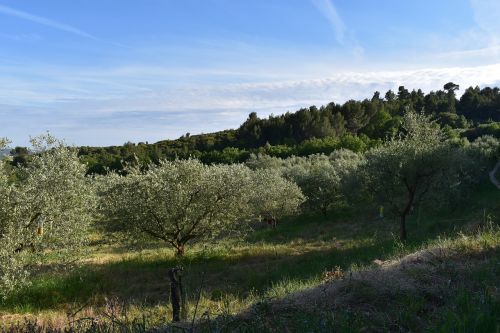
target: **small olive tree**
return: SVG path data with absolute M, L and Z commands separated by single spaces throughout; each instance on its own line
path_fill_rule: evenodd
M 388 206 L 388 210 L 400 218 L 400 237 L 403 241 L 407 238 L 406 219 L 414 207 L 425 199 L 448 193 L 452 186 L 459 184 L 460 167 L 461 163 L 460 158 L 464 155 L 459 153 L 458 148 L 447 142 L 443 133 L 439 126 L 423 115 L 410 112 L 403 117 L 403 134 L 389 141 L 384 145 L 369 151 L 366 155 L 366 164 L 363 168 L 367 191 L 372 194 L 374 199 L 384 205 Z
M 126 176 L 111 174 L 101 178 L 104 190 L 101 195 L 103 212 L 109 221 L 135 236 L 146 235 L 163 241 L 171 245 L 180 257 L 184 254 L 186 245 L 198 242 L 209 241 L 245 230 L 249 221 L 260 213 L 260 209 L 268 209 L 277 214 L 290 212 L 299 205 L 302 197 L 298 188 L 292 183 L 284 181 L 278 176 L 256 173 L 245 166 L 236 164 L 230 165 L 205 165 L 197 160 L 162 161 L 159 165 L 150 165 L 148 170 L 129 169 Z M 265 198 L 266 206 L 257 204 L 261 198 Z M 280 202 L 274 206 L 268 202 Z
M 36 255 L 37 261 L 44 259 L 48 253 L 52 257 L 68 258 L 70 253 L 77 249 L 81 249 L 86 240 L 87 231 L 92 220 L 96 202 L 95 193 L 89 179 L 85 177 L 86 168 L 79 161 L 76 151 L 66 146 L 49 135 L 32 138 L 32 155 L 28 165 L 15 168 L 11 171 L 17 177 L 12 177 L 2 165 L 0 169 L 0 237 L 0 280 L 1 294 L 5 295 L 24 282 L 30 273 L 27 259 Z
M 252 206 L 252 211 L 254 216 L 270 217 L 276 221 L 284 216 L 291 215 L 298 211 L 299 205 L 305 201 L 305 197 L 298 186 L 293 182 L 282 177 L 279 170 L 271 169 L 260 169 L 252 172 L 252 193 L 250 202 Z
M 360 171 L 361 166 L 365 164 L 365 157 L 363 153 L 359 153 L 346 149 L 340 149 L 333 152 L 329 155 L 330 162 L 335 170 L 338 172 L 340 179 L 340 187 L 339 187 L 342 200 L 346 203 L 350 205 L 356 204 L 362 192 L 362 174 Z

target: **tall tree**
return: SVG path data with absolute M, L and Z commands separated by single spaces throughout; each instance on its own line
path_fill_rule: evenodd
M 346 127 L 351 133 L 355 134 L 361 129 L 368 124 L 370 117 L 364 105 L 358 101 L 350 100 L 345 103 L 342 107 L 342 114 L 346 121 Z
M 459 90 L 459 85 L 455 84 L 452 82 L 448 82 L 443 87 L 447 94 L 448 100 L 448 107 L 447 112 L 454 113 L 456 113 L 456 98 L 455 91 Z

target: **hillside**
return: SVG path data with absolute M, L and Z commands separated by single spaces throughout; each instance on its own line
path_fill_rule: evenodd
M 126 143 L 122 146 L 102 147 L 79 147 L 79 153 L 82 161 L 88 164 L 89 173 L 104 173 L 106 168 L 113 170 L 121 170 L 124 164 L 157 162 L 161 159 L 170 159 L 196 157 L 205 163 L 231 163 L 244 162 L 253 154 L 261 153 L 283 158 L 291 156 L 305 156 L 316 153 L 330 153 L 341 148 L 345 148 L 358 152 L 364 151 L 399 133 L 403 114 L 409 110 L 414 110 L 432 116 L 440 125 L 445 127 L 449 137 L 454 139 L 467 138 L 470 142 L 483 135 L 491 135 L 500 138 L 500 91 L 498 87 L 468 87 L 459 99 L 455 96 L 459 86 L 449 82 L 443 89 L 425 94 L 420 90 L 410 91 L 401 86 L 397 92 L 387 91 L 383 97 L 379 92 L 375 92 L 372 98 L 359 101 L 350 100 L 342 104 L 332 103 L 319 107 L 314 106 L 266 118 L 259 118 L 255 112 L 251 113 L 248 118 L 239 128 L 206 134 L 192 135 L 188 133 L 176 140 L 166 140 L 155 143 Z
M 391 331 L 451 330 L 484 332 L 498 324 L 498 248 L 500 239 L 497 225 L 500 212 L 500 192 L 491 185 L 485 185 L 468 199 L 469 204 L 450 211 L 413 214 L 408 221 L 412 237 L 405 245 L 392 237 L 397 229 L 392 220 L 374 221 L 370 209 L 341 209 L 326 216 L 306 215 L 285 221 L 275 229 L 265 228 L 258 230 L 243 241 L 226 241 L 216 246 L 198 246 L 181 259 L 158 242 L 140 246 L 97 235 L 88 256 L 80 270 L 64 273 L 54 268 L 40 271 L 31 286 L 12 296 L 0 308 L 0 317 L 5 324 L 18 322 L 18 331 L 28 331 L 28 327 L 63 328 L 76 319 L 75 326 L 94 332 L 107 332 L 112 324 L 139 332 L 152 327 L 163 327 L 172 312 L 168 304 L 168 268 L 182 264 L 186 269 L 185 280 L 190 314 L 194 313 L 196 305 L 197 331 L 240 331 L 244 332 L 299 331 L 327 332 L 334 328 L 344 331 Z M 35 327 L 24 321 L 37 322 Z M 190 323 L 177 325 L 190 327 Z
M 4 328 L 15 331 L 142 332 L 154 329 L 200 331 L 315 331 L 447 331 L 449 327 L 477 331 L 497 326 L 497 257 L 500 192 L 487 176 L 498 162 L 500 140 L 486 135 L 472 142 L 449 136 L 449 128 L 439 126 L 432 116 L 408 111 L 402 116 L 398 135 L 361 153 L 339 148 L 331 153 L 283 158 L 260 154 L 243 163 L 206 164 L 196 159 L 177 159 L 144 166 L 136 162 L 124 171 L 91 176 L 75 150 L 47 134 L 34 140 L 33 153 L 24 162 L 4 160 L 0 169 L 1 230 L 0 315 Z
M 212 133 L 192 135 L 188 133 L 175 140 L 163 140 L 155 143 L 141 142 L 137 143 L 127 142 L 121 146 L 95 147 L 82 146 L 77 148 L 81 161 L 86 164 L 89 174 L 104 174 L 108 170 L 123 170 L 125 165 L 156 163 L 163 159 L 172 160 L 179 159 L 196 158 L 205 163 L 239 163 L 247 161 L 252 154 L 262 154 L 284 158 L 292 156 L 306 156 L 319 153 L 328 154 L 343 148 L 358 152 L 362 152 L 381 144 L 401 131 L 401 119 L 405 112 L 413 110 L 430 116 L 445 128 L 448 137 L 459 142 L 465 140 L 472 142 L 480 136 L 489 135 L 500 138 L 500 89 L 496 87 L 468 87 L 459 99 L 456 95 L 459 86 L 449 82 L 443 89 L 425 94 L 419 89 L 410 91 L 401 86 L 396 93 L 388 90 L 383 97 L 376 91 L 372 98 L 359 101 L 351 100 L 339 105 L 333 102 L 319 107 L 314 106 L 266 118 L 259 118 L 255 112 L 251 113 L 246 121 L 237 129 L 230 129 Z M 10 152 L 13 157 L 13 164 L 24 164 L 29 157 L 29 151 L 24 147 L 16 147 Z

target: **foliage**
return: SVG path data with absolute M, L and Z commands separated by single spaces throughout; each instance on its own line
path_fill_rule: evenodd
M 306 204 L 309 209 L 313 211 L 321 211 L 324 215 L 331 206 L 340 203 L 345 203 L 346 198 L 352 196 L 355 192 L 359 192 L 358 175 L 358 168 L 364 159 L 362 155 L 346 149 L 341 149 L 335 151 L 328 156 L 321 154 L 317 154 L 304 157 L 298 157 L 296 156 L 283 159 L 266 155 L 252 155 L 246 163 L 251 169 L 258 170 L 263 169 L 279 171 L 286 178 L 296 183 L 307 198 Z
M 341 181 L 341 192 L 344 199 L 347 203 L 353 204 L 362 193 L 362 181 L 361 173 L 365 160 L 365 154 L 358 153 L 345 149 L 340 149 L 329 155 L 330 162 L 335 170 L 336 169 L 339 174 Z
M 280 169 L 285 166 L 287 160 L 265 154 L 251 154 L 250 158 L 244 164 L 253 170 L 266 169 Z
M 23 266 L 22 258 L 18 255 L 16 255 L 15 251 L 19 244 L 24 242 L 24 234 L 17 224 L 20 218 L 19 211 L 15 209 L 19 195 L 14 185 L 10 183 L 8 175 L 4 161 L 0 165 L 0 239 L 1 243 L 0 250 L 0 297 L 4 297 L 8 293 L 14 289 L 17 285 L 25 281 L 27 273 Z M 2 140 L 1 144 L 4 148 L 8 141 Z
M 347 150 L 340 150 L 328 156 L 322 155 L 313 155 L 303 158 L 293 158 L 289 160 L 283 172 L 286 178 L 290 179 L 297 183 L 307 198 L 307 204 L 311 210 L 318 210 L 325 214 L 331 206 L 345 201 L 348 192 L 353 191 L 353 178 L 361 159 L 358 154 Z
M 307 203 L 310 209 L 315 210 L 320 210 L 325 215 L 330 205 L 341 199 L 341 180 L 340 173 L 333 166 L 326 155 L 312 155 L 309 157 L 301 159 L 301 162 L 290 166 L 285 172 L 286 177 L 296 182 L 308 199 Z
M 366 156 L 367 162 L 364 168 L 364 173 L 366 188 L 372 194 L 373 199 L 388 207 L 391 212 L 400 218 L 400 239 L 406 239 L 406 229 L 405 220 L 408 214 L 420 203 L 431 196 L 446 195 L 453 186 L 458 186 L 461 167 L 464 163 L 459 159 L 466 157 L 446 140 L 444 134 L 438 125 L 433 122 L 426 116 L 410 112 L 404 116 L 403 123 L 405 132 L 385 144 L 369 151 Z
M 463 136 L 467 137 L 470 141 L 477 139 L 478 137 L 488 135 L 493 136 L 497 138 L 500 138 L 500 122 L 486 122 L 488 123 L 480 124 L 475 128 L 471 128 L 463 132 Z
M 24 261 L 29 256 L 36 256 L 40 261 L 48 256 L 64 258 L 75 249 L 79 249 L 86 240 L 87 231 L 93 218 L 93 212 L 96 202 L 92 185 L 85 176 L 86 167 L 80 163 L 75 150 L 68 148 L 48 134 L 31 140 L 34 153 L 28 165 L 15 168 L 13 172 L 17 173 L 18 180 L 12 182 L 3 165 L 0 171 L 0 238 L 2 242 L 0 249 L 0 276 L 1 296 L 6 294 L 26 281 L 29 271 Z
M 134 235 L 143 234 L 162 240 L 174 247 L 179 255 L 183 255 L 186 243 L 209 242 L 221 237 L 244 231 L 248 226 L 249 221 L 262 213 L 269 213 L 280 216 L 291 213 L 302 202 L 302 195 L 296 185 L 284 180 L 277 174 L 266 172 L 254 172 L 242 165 L 205 165 L 197 160 L 191 160 L 162 161 L 157 165 L 152 165 L 144 172 L 138 169 L 129 169 L 126 177 L 114 174 L 100 178 L 106 189 L 102 195 L 103 211 L 110 221 L 121 224 L 122 228 Z
M 401 117 L 408 111 L 423 112 L 441 125 L 446 126 L 449 137 L 465 137 L 472 141 L 483 135 L 491 135 L 500 138 L 500 90 L 496 88 L 467 88 L 459 100 L 456 95 L 459 85 L 449 82 L 444 85 L 442 90 L 432 91 L 426 94 L 419 89 L 410 91 L 403 86 L 399 87 L 397 93 L 389 91 L 382 98 L 380 92 L 375 92 L 372 98 L 359 101 L 350 100 L 342 104 L 332 103 L 319 107 L 313 106 L 276 116 L 272 115 L 267 118 L 259 118 L 255 112 L 251 113 L 248 118 L 238 129 L 198 135 L 185 134 L 176 140 L 166 140 L 151 144 L 142 142 L 137 144 L 128 142 L 121 146 L 103 147 L 79 147 L 79 155 L 82 161 L 88 165 L 88 173 L 105 174 L 107 169 L 120 170 L 132 162 L 145 166 L 163 159 L 169 160 L 195 158 L 205 163 L 224 163 L 228 164 L 245 162 L 252 154 L 266 154 L 283 158 L 323 153 L 329 154 L 338 149 L 345 148 L 357 152 L 363 152 L 396 135 L 401 129 Z M 24 163 L 26 156 L 20 146 L 13 152 L 14 164 Z
M 278 170 L 273 170 L 265 169 L 252 172 L 252 182 L 253 192 L 251 196 L 251 202 L 253 215 L 268 217 L 277 220 L 285 216 L 291 215 L 297 212 L 299 206 L 305 199 L 299 187 L 293 182 L 282 177 Z
M 489 135 L 480 137 L 470 144 L 469 149 L 474 155 L 474 157 L 478 159 L 478 162 L 481 162 L 481 160 L 485 160 L 491 164 L 495 162 L 500 159 L 500 139 L 494 137 Z

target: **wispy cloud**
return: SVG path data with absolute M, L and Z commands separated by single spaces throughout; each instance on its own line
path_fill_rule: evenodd
M 364 49 L 353 35 L 348 29 L 347 26 L 342 18 L 332 0 L 312 0 L 312 2 L 318 10 L 329 22 L 332 27 L 335 34 L 335 38 L 338 43 L 343 46 L 347 48 L 351 55 L 358 59 L 362 57 L 364 53 Z
M 497 0 L 470 0 L 471 7 L 477 24 L 486 32 L 492 35 L 498 35 L 500 32 L 500 22 L 498 18 L 498 14 L 500 10 L 500 2 Z
M 26 20 L 43 25 L 62 31 L 83 37 L 95 40 L 99 40 L 98 38 L 84 31 L 70 25 L 62 23 L 43 17 L 22 11 L 6 6 L 0 4 L 0 13 L 6 15 Z
M 325 17 L 330 23 L 335 31 L 336 39 L 340 44 L 344 44 L 346 31 L 346 26 L 344 22 L 340 16 L 335 6 L 332 1 L 328 0 L 313 0 L 313 3 L 318 9 Z

